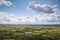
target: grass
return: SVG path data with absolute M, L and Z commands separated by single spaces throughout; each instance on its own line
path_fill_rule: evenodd
M 0 40 L 60 40 L 60 26 L 0 26 Z

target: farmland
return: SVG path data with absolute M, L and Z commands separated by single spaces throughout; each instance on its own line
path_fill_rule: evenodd
M 28 26 L 29 25 L 25 26 L 27 25 L 23 26 L 18 26 L 14 25 L 16 26 L 12 25 L 8 25 L 10 26 L 0 26 L 0 40 L 60 40 L 60 26 L 30 26 L 32 25 Z

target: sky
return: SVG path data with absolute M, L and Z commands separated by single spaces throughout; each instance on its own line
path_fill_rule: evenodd
M 60 0 L 0 0 L 0 24 L 60 24 Z

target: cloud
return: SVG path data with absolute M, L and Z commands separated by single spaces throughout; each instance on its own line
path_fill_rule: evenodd
M 39 4 L 34 1 L 31 1 L 30 3 L 29 1 L 28 8 L 29 9 L 33 11 L 37 12 L 37 15 L 33 17 L 35 18 L 33 19 L 35 19 L 37 24 L 60 24 L 60 15 L 59 17 L 60 13 L 60 9 L 57 8 L 57 5 L 53 5 L 43 4 Z M 38 14 L 39 14 L 40 15 L 38 15 Z
M 28 8 L 33 10 L 39 13 L 43 12 L 44 13 L 49 13 L 47 14 L 52 13 L 56 12 L 53 10 L 57 9 L 55 7 L 58 5 L 53 5 L 53 6 L 46 4 L 39 4 L 34 1 L 30 1 L 32 2 L 29 2 Z
M 23 16 L 22 17 L 20 16 L 15 15 L 15 14 L 4 12 L 0 12 L 0 24 L 26 24 L 30 23 L 30 24 L 36 21 L 35 20 L 33 17 Z
M 0 23 L 13 23 L 18 22 L 18 17 L 15 15 L 11 13 L 1 12 L 0 13 Z
M 17 15 L 8 12 L 2 12 L 0 11 L 0 24 L 60 24 L 60 10 L 58 8 L 56 8 L 56 5 L 50 6 L 51 5 L 43 4 L 42 6 L 41 4 L 37 4 L 35 1 L 33 1 L 29 3 L 28 8 L 31 9 L 37 12 L 38 14 L 32 16 L 24 16 L 24 15 L 23 16 L 17 16 Z M 2 5 L 3 3 L 2 0 L 0 0 L 0 5 Z M 8 4 L 8 5 L 4 4 L 4 5 L 6 5 L 6 6 L 12 6 Z M 9 2 L 5 0 L 4 1 Z M 9 1 L 10 2 L 10 1 Z M 38 15 L 39 14 L 39 15 Z
M 39 15 L 27 16 L 18 16 L 14 14 L 6 12 L 0 12 L 0 24 L 60 24 L 60 15 L 56 14 L 58 13 L 48 14 Z
M 3 5 L 9 6 L 13 5 L 11 1 L 5 0 L 0 0 L 0 6 Z

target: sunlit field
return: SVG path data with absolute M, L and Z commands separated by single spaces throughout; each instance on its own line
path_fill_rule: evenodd
M 0 40 L 60 40 L 60 26 L 17 26 L 11 25 L 13 26 L 0 26 Z

